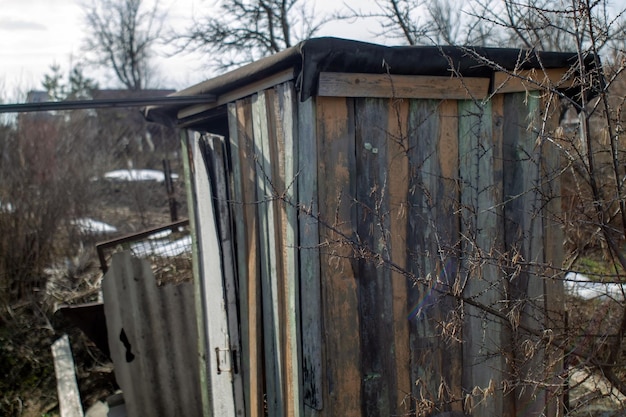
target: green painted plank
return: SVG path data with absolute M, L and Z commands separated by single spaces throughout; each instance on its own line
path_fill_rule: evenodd
M 319 235 L 317 219 L 319 208 L 317 191 L 318 187 L 317 169 L 318 165 L 317 152 L 316 110 L 314 98 L 310 98 L 306 101 L 298 104 L 298 163 L 297 192 L 300 211 L 298 221 L 300 268 L 300 289 L 302 297 L 301 310 L 302 336 L 302 395 L 305 406 L 305 414 L 309 416 L 318 415 L 314 412 L 323 409 L 322 328 L 322 317 L 320 273 Z
M 544 202 L 541 191 L 541 148 L 537 146 L 537 138 L 535 130 L 539 123 L 541 98 L 537 95 L 523 93 L 505 94 L 504 103 L 504 157 L 507 162 L 507 169 L 504 175 L 505 214 L 506 222 L 505 232 L 507 248 L 510 254 L 518 253 L 523 261 L 523 265 L 511 265 L 511 271 L 517 271 L 511 280 L 511 296 L 518 309 L 520 323 L 527 327 L 542 331 L 545 325 L 545 305 L 543 280 L 540 276 L 544 258 L 543 237 L 543 212 Z M 513 333 L 513 343 L 516 366 L 521 372 L 520 378 L 528 380 L 545 380 L 544 351 L 540 350 L 530 357 L 525 354 L 523 347 L 532 338 L 524 332 Z M 526 410 L 535 413 L 543 412 L 546 405 L 545 390 L 536 390 L 536 387 L 522 385 L 516 391 L 516 408 L 520 415 Z
M 300 312 L 300 281 L 298 251 L 298 221 L 297 202 L 298 188 L 297 175 L 299 170 L 298 161 L 298 147 L 299 141 L 297 124 L 298 118 L 295 87 L 292 81 L 275 87 L 274 115 L 277 121 L 277 136 L 281 136 L 277 142 L 282 145 L 279 155 L 282 169 L 280 174 L 282 185 L 281 191 L 284 201 L 280 201 L 283 246 L 281 255 L 283 260 L 283 285 L 285 296 L 285 373 L 287 415 L 298 417 L 303 414 L 301 343 L 300 326 L 301 321 Z
M 501 147 L 497 140 L 502 137 L 492 131 L 492 102 L 460 101 L 459 106 L 459 164 L 461 191 L 461 213 L 462 253 L 461 272 L 466 280 L 463 296 L 486 307 L 498 310 L 503 307 L 500 301 L 505 299 L 497 259 L 502 250 L 501 211 L 500 207 L 502 180 L 495 169 L 501 157 Z M 506 371 L 504 358 L 501 354 L 505 333 L 503 322 L 483 309 L 466 304 L 465 308 L 463 385 L 466 392 L 472 392 L 476 386 L 485 391 L 491 386 L 500 387 Z M 473 414 L 483 416 L 502 416 L 504 409 L 503 397 L 499 395 L 492 395 L 484 399 L 480 396 L 473 398 Z
M 275 211 L 273 201 L 273 170 L 270 139 L 271 141 L 266 95 L 265 90 L 252 98 L 252 116 L 255 142 L 256 174 L 258 200 L 258 207 L 260 242 L 264 332 L 266 389 L 267 406 L 269 414 L 278 417 L 282 416 L 284 411 L 284 391 L 282 353 L 280 336 L 281 326 L 279 301 L 278 296 L 276 245 L 275 235 L 276 227 Z

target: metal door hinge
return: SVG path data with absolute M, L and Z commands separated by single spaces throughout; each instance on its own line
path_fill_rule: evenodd
M 239 358 L 238 357 L 236 349 L 225 349 L 216 347 L 215 350 L 216 355 L 217 373 L 218 375 L 224 372 L 231 372 L 234 374 L 238 374 L 239 370 L 238 363 Z

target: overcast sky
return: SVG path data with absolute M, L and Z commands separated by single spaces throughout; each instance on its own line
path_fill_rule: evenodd
M 81 0 L 0 0 L 0 83 L 4 84 L 4 90 L 26 90 L 41 87 L 41 81 L 52 64 L 59 64 L 64 71 L 81 60 L 85 27 Z M 198 72 L 185 69 L 190 65 L 201 67 L 197 57 L 182 56 L 173 57 L 159 56 L 158 65 L 161 70 L 163 87 L 183 88 L 189 83 L 201 80 L 201 74 L 194 80 L 191 74 Z M 203 0 L 161 0 L 161 4 L 168 10 L 169 23 L 183 25 L 191 15 L 193 8 Z M 109 86 L 115 82 L 99 79 L 100 85 Z M 89 76 L 94 71 L 90 68 L 84 71 Z
M 0 99 L 33 89 L 41 89 L 41 82 L 52 64 L 58 64 L 65 71 L 81 59 L 84 28 L 83 11 L 81 7 L 81 0 L 0 0 L 0 91 Z M 180 89 L 204 80 L 212 75 L 203 61 L 206 57 L 182 54 L 172 57 L 160 56 L 157 61 L 160 73 L 160 87 Z M 184 28 L 189 22 L 194 10 L 205 10 L 208 4 L 215 4 L 213 0 L 160 0 L 162 7 L 167 10 L 169 24 Z M 353 26 L 350 30 L 345 27 L 335 28 L 322 34 L 362 39 L 368 37 L 367 28 Z M 331 9 L 338 2 L 331 0 L 317 0 L 323 8 Z M 104 87 L 114 85 L 114 82 L 99 78 L 100 85 Z M 89 76 L 95 74 L 91 68 L 84 72 Z
M 0 100 L 6 100 L 31 89 L 41 89 L 41 81 L 52 64 L 58 64 L 65 72 L 75 63 L 81 60 L 84 26 L 81 0 L 0 0 Z M 178 55 L 173 57 L 161 56 L 157 62 L 160 74 L 160 87 L 180 89 L 204 80 L 213 76 L 204 61 L 209 57 L 197 55 Z M 193 13 L 206 10 L 207 5 L 214 4 L 216 0 L 160 0 L 161 4 L 168 14 L 169 24 L 181 28 L 187 27 Z M 318 35 L 323 36 L 334 36 L 386 43 L 385 40 L 375 39 L 365 23 L 351 24 L 343 22 L 328 26 Z M 359 7 L 374 7 L 374 0 L 315 0 L 318 12 L 331 11 L 346 1 Z M 96 74 L 88 68 L 85 75 L 97 77 L 101 87 L 112 87 L 116 81 L 103 78 L 101 74 Z M 617 8 L 626 5 L 626 0 L 611 0 Z

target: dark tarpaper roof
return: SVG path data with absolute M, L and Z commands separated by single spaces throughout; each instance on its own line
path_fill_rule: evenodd
M 542 52 L 521 49 L 447 46 L 386 46 L 344 39 L 326 37 L 306 40 L 295 46 L 222 75 L 190 87 L 173 94 L 189 96 L 204 94 L 219 95 L 262 79 L 292 67 L 297 77 L 297 84 L 300 100 L 304 101 L 317 93 L 317 83 L 320 72 L 367 73 L 382 74 L 448 76 L 453 74 L 465 77 L 491 77 L 495 71 L 541 68 L 567 68 L 576 64 L 578 57 L 577 53 L 554 52 Z M 172 105 L 146 108 L 146 117 L 152 121 L 176 120 L 176 113 L 185 105 Z M 589 69 L 594 67 L 595 56 L 585 56 L 584 64 Z M 570 96 L 576 92 L 564 92 Z

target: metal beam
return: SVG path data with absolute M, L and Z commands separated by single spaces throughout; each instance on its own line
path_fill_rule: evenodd
M 23 103 L 11 104 L 0 104 L 0 113 L 16 113 L 67 110 L 72 110 L 104 108 L 135 107 L 196 104 L 204 104 L 216 102 L 216 95 L 198 95 L 196 96 L 168 96 L 156 97 L 134 98 L 101 99 L 93 100 L 72 100 L 56 102 Z

